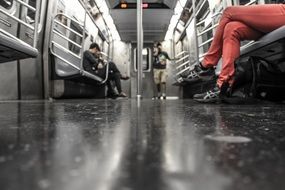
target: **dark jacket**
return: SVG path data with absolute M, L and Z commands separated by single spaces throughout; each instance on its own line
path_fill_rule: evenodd
M 88 50 L 86 50 L 83 55 L 83 66 L 84 70 L 89 72 L 94 74 L 97 69 L 98 64 L 100 63 L 100 59 L 96 57 L 93 53 Z
M 164 59 L 166 62 L 166 59 L 171 60 L 168 55 L 167 52 L 162 51 L 157 53 L 159 54 L 156 56 L 154 56 L 153 64 L 153 68 L 158 69 L 166 69 L 166 64 L 161 64 L 161 63 Z

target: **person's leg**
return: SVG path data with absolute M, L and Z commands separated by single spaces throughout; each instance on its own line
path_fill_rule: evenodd
M 235 6 L 229 7 L 225 9 L 221 18 L 210 47 L 202 62 L 203 67 L 207 68 L 211 67 L 216 66 L 218 62 L 222 55 L 223 43 L 224 30 L 226 25 L 230 22 L 234 21 L 238 21 L 243 23 L 248 26 L 264 34 L 272 31 L 285 24 L 285 5 L 279 4 L 269 4 L 265 5 L 261 5 L 241 6 Z M 238 47 L 232 47 L 235 48 L 240 48 Z
M 167 74 L 167 70 L 165 69 L 163 69 L 161 73 L 161 89 L 163 98 L 166 99 L 166 86 Z
M 108 78 L 107 82 L 106 80 L 107 88 L 107 97 L 114 98 L 118 96 L 118 95 L 114 88 L 114 83 L 113 85 L 114 78 L 113 73 L 109 73 Z
M 158 94 L 154 95 L 154 97 L 157 96 L 158 97 L 160 93 L 161 89 L 160 88 L 160 80 L 159 76 L 160 74 L 160 70 L 158 69 L 153 69 L 154 81 L 156 87 L 157 93 Z
M 109 71 L 113 73 L 120 73 L 120 72 L 115 63 L 110 61 L 109 64 Z
M 235 59 L 239 56 L 240 52 L 240 41 L 245 39 L 250 40 L 254 40 L 260 37 L 263 34 L 260 32 L 255 30 L 248 26 L 243 23 L 234 21 L 236 22 L 229 22 L 225 27 L 223 39 L 223 60 L 221 72 L 218 79 L 217 83 L 218 87 L 215 87 L 204 93 L 194 95 L 194 99 L 200 102 L 216 102 L 219 98 L 222 85 L 228 83 L 232 83 L 233 81 L 234 69 L 234 63 Z
M 245 40 L 255 40 L 259 38 L 264 34 L 248 26 L 241 22 L 235 22 L 237 21 L 234 22 L 230 22 L 225 26 L 223 40 L 223 47 L 222 66 L 220 74 L 217 83 L 220 88 L 224 82 L 228 82 L 231 85 L 233 81 L 234 71 L 234 61 L 239 57 L 240 53 L 240 41 Z
M 119 94 L 123 93 L 122 92 L 122 90 L 120 78 L 120 74 L 119 73 L 115 73 L 112 75 L 114 75 L 113 79 L 115 83 L 115 85 Z

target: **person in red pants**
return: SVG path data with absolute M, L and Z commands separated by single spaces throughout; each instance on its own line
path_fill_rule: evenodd
M 264 5 L 238 6 L 232 6 L 225 9 L 221 18 L 212 42 L 210 47 L 202 62 L 198 64 L 191 70 L 190 69 L 188 78 L 193 79 L 207 75 L 207 73 L 212 73 L 213 67 L 217 65 L 220 58 L 222 57 L 222 68 L 218 78 L 216 87 L 204 93 L 194 95 L 194 99 L 200 102 L 215 102 L 219 97 L 221 86 L 226 83 L 230 85 L 233 84 L 234 68 L 234 61 L 240 56 L 240 41 L 245 40 L 256 40 L 268 33 L 284 25 L 285 25 L 285 4 L 266 4 Z

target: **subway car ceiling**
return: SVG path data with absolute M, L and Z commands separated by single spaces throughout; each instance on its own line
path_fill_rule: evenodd
M 142 3 L 151 4 L 161 4 L 161 6 L 166 8 L 159 8 L 155 9 L 149 8 L 145 8 L 143 11 L 143 24 L 144 38 L 144 42 L 163 41 L 167 31 L 171 18 L 174 13 L 174 9 L 178 0 L 147 0 Z M 124 8 L 117 8 L 120 7 L 120 2 L 116 0 L 107 0 L 107 3 L 110 9 L 110 13 L 113 19 L 118 31 L 122 41 L 129 42 L 136 42 L 137 38 L 137 29 L 136 18 L 137 14 L 136 9 L 130 8 L 122 9 Z M 131 4 L 135 4 L 137 0 L 128 0 L 124 3 Z

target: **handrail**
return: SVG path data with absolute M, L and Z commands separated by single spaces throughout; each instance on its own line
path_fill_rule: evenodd
M 204 57 L 207 53 L 208 52 L 204 53 L 201 55 L 199 55 L 199 59 L 200 58 Z
M 210 43 L 213 39 L 213 37 L 208 40 L 202 43 L 198 46 L 199 48 L 205 45 L 206 44 Z
M 35 49 L 37 45 L 37 41 L 39 20 L 40 13 L 39 12 L 42 1 L 42 0 L 37 1 L 36 4 L 36 8 L 35 8 L 31 6 L 27 3 L 22 1 L 23 0 L 15 0 L 18 4 L 19 2 L 20 7 L 23 6 L 32 11 L 35 12 L 35 22 L 34 26 L 24 21 L 20 18 L 18 18 L 15 16 L 9 13 L 4 10 L 0 9 L 0 12 L 7 16 L 8 17 L 25 26 L 30 29 L 34 32 L 33 39 L 33 46 Z M 20 39 L 16 37 L 19 41 Z
M 252 0 L 254 1 L 251 1 L 245 4 L 244 6 L 248 6 L 253 4 L 257 2 L 257 0 Z
M 207 1 L 208 0 L 204 0 L 203 3 L 202 2 L 199 8 L 195 14 L 195 16 L 197 16 L 203 7 L 204 5 Z
M 175 68 L 178 69 L 190 63 L 190 60 L 187 61 L 183 63 L 177 67 Z
M 71 20 L 79 25 L 83 27 L 84 25 L 82 23 L 75 19 L 67 15 L 62 13 L 59 13 L 55 15 L 54 18 L 58 17 L 59 16 L 63 16 Z
M 176 72 L 176 76 L 178 76 L 187 70 L 189 70 L 189 67 L 191 66 L 187 67 L 186 68 L 182 70 L 177 73 Z
M 64 58 L 56 53 L 55 52 L 53 49 L 54 48 L 50 48 L 51 53 L 57 57 L 58 58 L 67 63 L 71 66 L 78 70 L 79 71 L 80 71 L 80 67 L 77 66 Z
M 71 40 L 65 36 L 55 30 L 53 30 L 53 34 L 54 33 L 58 35 L 69 42 L 80 48 L 82 48 L 82 46 L 77 44 L 77 43 Z
M 74 30 L 68 27 L 60 22 L 56 20 L 54 21 L 57 25 L 58 24 L 68 30 L 72 32 L 82 38 L 84 36 Z
M 36 9 L 28 4 L 20 0 L 14 0 L 16 1 L 20 4 L 33 11 L 34 12 L 36 12 Z
M 218 12 L 214 14 L 210 17 L 213 18 L 214 18 L 218 16 L 218 15 L 222 15 L 222 12 Z
M 73 52 L 66 48 L 62 46 L 54 41 L 51 41 L 52 45 L 53 44 L 67 53 L 68 53 L 79 59 L 81 59 L 81 57 L 73 53 Z
M 218 23 L 214 25 L 205 30 L 200 33 L 197 34 L 197 36 L 200 36 L 215 28 L 219 25 Z
M 50 42 L 50 50 L 53 55 L 66 63 L 72 67 L 78 70 L 79 74 L 83 76 L 85 76 L 101 83 L 101 84 L 105 83 L 108 79 L 109 71 L 109 64 L 107 61 L 106 66 L 106 72 L 104 80 L 100 77 L 83 69 L 83 55 L 84 39 L 86 28 L 85 24 L 86 20 L 86 13 L 85 16 L 84 22 L 83 24 L 72 18 L 62 13 L 57 13 L 59 14 L 55 15 L 53 20 L 51 29 L 52 33 L 51 39 L 54 39 L 53 38 L 55 34 L 73 44 L 79 48 L 80 48 L 80 52 L 81 56 L 78 55 L 74 53 L 70 50 L 63 46 L 52 40 Z M 55 30 L 55 23 L 59 24 L 76 35 L 82 38 L 82 40 L 81 45 L 75 42 L 64 35 Z M 72 29 L 56 20 L 55 19 L 60 16 L 62 16 L 76 23 L 80 26 L 81 26 L 83 30 L 83 34 L 81 34 Z M 56 47 L 77 58 L 80 59 L 80 66 L 78 66 L 72 63 L 54 51 L 54 47 Z M 102 51 L 101 54 L 103 54 Z
M 185 53 L 187 53 L 187 51 L 183 51 L 179 53 L 174 57 L 179 57 L 181 55 Z
M 8 13 L 1 9 L 0 8 L 0 12 L 13 19 L 18 22 L 31 29 L 32 30 L 34 30 L 34 27 L 30 25 L 18 18 Z
M 185 56 L 174 62 L 176 63 L 176 64 L 182 61 L 188 57 L 190 56 L 188 55 Z
M 69 65 L 78 70 L 79 73 L 83 76 L 85 76 L 92 79 L 97 81 L 101 83 L 105 83 L 108 76 L 108 73 L 107 72 L 109 67 L 107 63 L 106 76 L 106 78 L 104 80 L 100 77 L 93 74 L 87 71 L 83 70 L 79 67 L 67 60 L 53 51 L 53 48 L 50 48 L 51 53 L 56 57 L 61 60 L 68 64 Z

